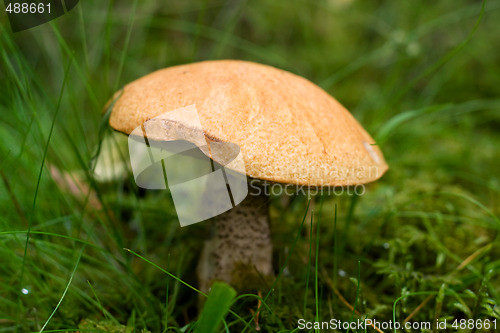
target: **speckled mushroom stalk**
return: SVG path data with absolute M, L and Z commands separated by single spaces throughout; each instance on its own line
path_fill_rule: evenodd
M 216 217 L 214 223 L 214 236 L 205 243 L 198 266 L 198 277 L 201 290 L 207 292 L 214 280 L 223 281 L 241 289 L 253 284 L 261 282 L 266 278 L 273 275 L 272 262 L 272 245 L 270 231 L 269 206 L 269 197 L 264 195 L 264 191 L 255 191 L 256 185 L 252 185 L 254 191 L 250 191 L 247 197 L 238 205 L 232 209 Z

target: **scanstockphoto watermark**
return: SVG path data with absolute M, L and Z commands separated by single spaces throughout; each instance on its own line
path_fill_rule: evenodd
M 361 196 L 365 194 L 366 188 L 364 184 L 349 184 L 347 180 L 352 179 L 376 179 L 380 177 L 380 171 L 379 167 L 375 165 L 371 166 L 358 165 L 342 167 L 333 165 L 313 163 L 306 160 L 299 164 L 291 165 L 280 169 L 280 177 L 284 179 L 300 179 L 304 180 L 311 179 L 328 181 L 329 183 L 321 183 L 315 186 L 285 183 L 272 182 L 258 179 L 249 179 L 249 195 L 259 196 L 260 195 L 272 196 L 288 195 L 303 195 L 309 198 L 322 195 L 330 196 L 353 195 Z M 247 161 L 247 169 L 256 169 L 260 170 L 264 169 L 262 166 L 251 161 Z M 263 178 L 272 179 L 273 175 L 264 175 Z M 345 185 L 330 185 L 330 183 L 346 183 Z M 328 168 L 323 166 L 328 165 Z
M 32 28 L 50 21 L 65 14 L 75 7 L 79 2 L 79 0 L 4 0 L 5 11 L 11 26 L 12 32 L 16 33 L 17 32 Z
M 376 319 L 368 318 L 346 321 L 333 318 L 327 321 L 308 321 L 304 319 L 299 319 L 297 323 L 297 328 L 302 331 L 305 330 L 339 330 L 352 331 L 361 330 L 366 331 L 370 328 L 380 331 L 393 331 L 397 332 L 401 330 L 410 331 L 424 331 L 437 330 L 439 331 L 452 329 L 456 331 L 471 330 L 471 331 L 484 329 L 487 330 L 497 331 L 498 327 L 497 319 L 491 318 L 465 319 L 456 319 L 450 320 L 446 318 L 442 319 L 437 319 L 433 321 L 408 321 L 400 322 L 391 320 L 385 321 L 381 321 Z
M 195 105 L 191 105 L 173 111 L 162 113 L 158 116 L 147 121 L 133 130 L 128 139 L 131 166 L 136 184 L 142 188 L 153 190 L 169 189 L 172 197 L 180 224 L 184 226 L 200 222 L 219 215 L 231 209 L 243 201 L 248 193 L 248 188 L 244 161 L 240 150 L 237 145 L 230 143 L 208 141 L 202 128 Z
M 195 104 L 168 112 L 158 112 L 158 116 L 148 120 L 133 130 L 129 136 L 128 141 L 130 160 L 135 182 L 141 188 L 152 190 L 169 189 L 181 227 L 206 220 L 224 213 L 239 204 L 249 195 L 257 196 L 262 195 L 304 195 L 309 198 L 319 195 L 362 195 L 366 192 L 364 185 L 327 186 L 331 184 L 344 184 L 349 179 L 375 179 L 379 177 L 379 170 L 376 166 L 366 167 L 360 165 L 346 166 L 333 166 L 331 161 L 311 162 L 306 157 L 279 170 L 281 179 L 299 179 L 298 183 L 307 183 L 307 179 L 324 179 L 328 184 L 316 186 L 311 186 L 276 183 L 247 178 L 247 168 L 255 170 L 265 170 L 266 166 L 243 158 L 244 154 L 238 145 L 233 143 L 214 141 L 207 137 L 202 127 Z M 263 179 L 273 179 L 264 175 Z
M 263 195 L 268 196 L 279 196 L 283 195 L 288 196 L 300 195 L 305 196 L 309 199 L 318 196 L 340 196 L 344 195 L 351 196 L 361 196 L 365 194 L 366 188 L 364 184 L 337 186 L 312 186 L 289 184 L 276 183 L 254 179 L 249 179 L 249 190 L 248 195 L 257 196 Z
M 344 321 L 332 318 L 328 321 L 308 321 L 304 319 L 299 319 L 296 327 L 300 330 L 343 330 L 352 331 L 373 329 L 386 331 L 387 330 L 431 330 L 433 326 L 432 322 L 427 321 L 419 322 L 406 322 L 402 323 L 390 320 L 388 321 L 381 321 L 374 319 L 359 319 L 351 321 Z

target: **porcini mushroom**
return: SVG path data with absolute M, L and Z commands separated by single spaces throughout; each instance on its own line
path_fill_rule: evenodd
M 307 79 L 273 67 L 244 61 L 220 60 L 182 65 L 159 70 L 143 77 L 125 86 L 114 104 L 109 122 L 115 130 L 129 134 L 149 120 L 165 112 L 195 105 L 207 143 L 216 142 L 234 143 L 238 146 L 245 164 L 245 173 L 249 178 L 278 183 L 320 187 L 365 184 L 380 178 L 388 168 L 380 150 L 370 136 L 355 119 L 337 100 Z M 214 238 L 206 243 L 198 270 L 202 290 L 207 290 L 212 280 L 221 280 L 231 283 L 242 268 L 246 267 L 265 276 L 272 275 L 272 247 L 269 223 L 269 201 L 262 192 L 250 190 L 247 198 L 230 210 L 216 217 L 216 233 Z M 170 130 L 179 132 L 169 123 L 165 123 L 163 129 L 167 138 Z M 218 162 L 206 149 L 205 154 Z M 156 139 L 162 141 L 161 132 Z

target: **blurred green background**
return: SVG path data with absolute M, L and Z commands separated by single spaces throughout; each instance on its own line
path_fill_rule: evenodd
M 374 318 L 380 321 L 414 321 L 496 319 L 500 328 L 499 170 L 500 120 L 500 1 L 372 1 L 350 0 L 287 1 L 84 1 L 65 15 L 47 24 L 13 34 L 1 6 L 0 59 L 0 332 L 61 331 L 191 331 L 198 317 L 198 293 L 164 272 L 170 272 L 192 286 L 197 286 L 195 267 L 210 221 L 180 229 L 168 191 L 142 191 L 137 188 L 131 175 L 104 182 L 94 176 L 93 167 L 100 148 L 107 154 L 121 144 L 119 136 L 113 136 L 104 116 L 104 107 L 115 91 L 127 83 L 159 68 L 208 59 L 243 59 L 271 65 L 302 75 L 325 89 L 345 105 L 377 141 L 391 170 L 361 196 L 316 197 L 311 203 L 315 213 L 306 215 L 307 198 L 298 196 L 288 200 L 273 197 L 271 210 L 275 268 L 278 276 L 276 284 L 259 290 L 266 299 L 257 323 L 263 332 L 297 332 L 298 319 L 315 320 Z M 237 298 L 221 330 L 233 332 L 256 330 L 257 291 Z M 127 158 L 114 150 L 116 166 Z

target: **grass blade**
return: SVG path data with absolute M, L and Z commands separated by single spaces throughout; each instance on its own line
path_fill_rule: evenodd
M 236 291 L 228 285 L 220 282 L 215 282 L 212 286 L 210 293 L 201 313 L 199 321 L 197 323 L 194 333 L 211 333 L 216 331 L 227 314 L 231 305 L 233 302 L 236 295 Z

